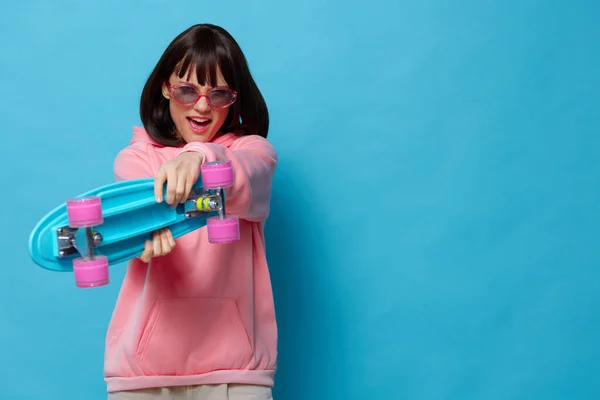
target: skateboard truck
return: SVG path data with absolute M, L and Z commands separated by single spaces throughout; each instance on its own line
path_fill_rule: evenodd
M 236 242 L 240 239 L 239 228 L 239 221 L 237 216 L 227 216 L 225 205 L 225 188 L 232 186 L 234 181 L 232 166 L 230 161 L 214 161 L 202 165 L 201 169 L 202 179 L 202 187 L 209 191 L 202 196 L 195 199 L 196 211 L 210 212 L 217 211 L 217 216 L 213 217 L 207 218 L 207 223 L 208 239 L 210 243 L 217 244 L 223 244 Z
M 79 252 L 89 254 L 89 249 L 102 243 L 102 235 L 96 231 L 91 231 L 91 228 L 87 227 L 83 233 L 86 235 L 82 237 L 81 233 L 82 231 L 77 228 L 73 228 L 69 226 L 65 226 L 57 229 L 57 241 L 59 258 L 63 258 L 69 255 Z M 79 235 L 79 242 L 87 246 L 87 250 L 77 246 L 78 237 Z
M 101 200 L 100 196 L 89 196 L 67 200 L 66 204 L 68 221 L 68 226 L 59 227 L 56 231 L 56 243 L 58 247 L 58 257 L 62 258 L 79 252 L 81 256 L 73 259 L 73 269 L 77 288 L 91 288 L 105 285 L 109 283 L 108 269 L 109 261 L 107 256 L 94 253 L 94 248 L 102 243 L 103 239 L 101 233 L 92 229 L 104 223 Z M 216 212 L 216 216 L 207 217 L 206 222 L 209 243 L 218 244 L 234 243 L 240 239 L 238 217 L 226 215 L 225 198 L 225 189 L 234 183 L 232 166 L 230 161 L 217 161 L 203 164 L 201 168 L 202 187 L 191 192 L 187 202 L 193 204 L 192 209 L 185 212 L 185 219 L 191 218 Z
M 94 254 L 94 246 L 100 243 L 102 239 L 98 233 L 92 231 L 92 227 L 100 225 L 104 222 L 100 197 L 91 196 L 67 200 L 66 204 L 69 226 L 58 229 L 59 256 L 63 257 L 68 254 L 79 252 L 81 256 L 73 260 L 73 268 L 77 287 L 88 288 L 109 284 L 108 269 L 108 257 Z

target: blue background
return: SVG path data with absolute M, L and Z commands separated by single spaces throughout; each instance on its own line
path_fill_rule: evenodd
M 270 136 L 280 155 L 267 238 L 280 331 L 280 364 L 275 399 L 600 399 L 600 303 L 599 288 L 600 118 L 599 4 L 592 1 L 474 1 L 413 0 L 361 2 L 201 1 L 27 1 L 4 1 L 0 15 L 1 159 L 4 189 L 1 202 L 3 259 L 0 280 L 0 399 L 105 399 L 102 375 L 104 335 L 125 266 L 112 268 L 113 285 L 89 292 L 75 289 L 71 275 L 51 273 L 34 266 L 27 255 L 27 236 L 40 216 L 67 198 L 112 181 L 112 159 L 129 141 L 133 124 L 138 124 L 138 100 L 145 79 L 172 37 L 197 21 L 224 25 L 240 41 L 272 113 Z

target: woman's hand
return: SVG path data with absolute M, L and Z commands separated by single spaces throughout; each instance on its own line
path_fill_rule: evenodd
M 180 203 L 184 203 L 187 199 L 193 186 L 199 177 L 201 165 L 204 159 L 204 154 L 197 152 L 186 152 L 181 154 L 174 159 L 162 165 L 159 170 L 155 178 L 155 183 L 154 187 L 156 200 L 159 203 L 163 201 L 163 187 L 165 182 L 167 182 L 166 198 L 166 202 L 173 207 Z
M 190 193 L 193 186 L 199 177 L 200 173 L 200 167 L 204 158 L 203 154 L 198 152 L 187 152 L 181 154 L 174 159 L 162 165 L 159 170 L 155 178 L 154 189 L 156 200 L 159 203 L 163 201 L 163 189 L 165 182 L 167 183 L 166 198 L 166 202 L 173 207 L 186 201 Z M 148 263 L 152 257 L 163 256 L 171 252 L 175 245 L 175 241 L 168 227 L 153 232 L 152 241 L 146 241 L 144 251 L 139 257 L 141 261 Z
M 146 263 L 150 262 L 151 258 L 168 254 L 175 246 L 175 241 L 172 234 L 168 228 L 164 228 L 157 231 L 153 232 L 153 237 L 152 241 L 146 241 L 144 250 L 141 256 L 139 256 L 140 260 Z

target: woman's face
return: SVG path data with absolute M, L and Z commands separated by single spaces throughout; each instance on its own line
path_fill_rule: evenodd
M 199 84 L 195 73 L 189 74 L 189 81 L 185 77 L 179 78 L 174 72 L 168 81 L 171 86 L 164 84 L 162 92 L 164 97 L 169 99 L 171 117 L 174 122 L 178 134 L 186 143 L 195 142 L 210 142 L 221 128 L 228 115 L 229 107 L 235 98 L 228 90 L 228 85 L 221 73 L 220 69 L 217 69 L 217 87 L 203 86 Z M 212 89 L 220 90 L 213 92 L 209 101 L 207 96 Z M 198 93 L 207 95 L 197 99 Z M 177 99 L 172 96 L 174 89 Z M 229 104 L 223 107 L 217 107 L 225 104 Z M 192 104 L 182 104 L 182 100 L 186 103 Z M 191 65 L 191 71 L 195 70 Z

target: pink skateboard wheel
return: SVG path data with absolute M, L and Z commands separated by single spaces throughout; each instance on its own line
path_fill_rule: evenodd
M 239 222 L 237 217 L 233 216 L 220 219 L 217 217 L 210 218 L 207 220 L 208 238 L 210 243 L 217 244 L 224 244 L 236 242 L 240 239 L 239 226 Z
M 109 282 L 108 258 L 105 256 L 97 255 L 90 259 L 77 258 L 73 260 L 73 267 L 75 278 L 76 286 L 80 288 L 92 288 L 107 285 Z
M 71 199 L 66 202 L 69 226 L 73 228 L 88 227 L 103 224 L 103 219 L 101 201 L 100 197 L 94 196 L 88 197 Z
M 209 189 L 223 188 L 231 186 L 233 183 L 233 169 L 230 161 L 217 161 L 204 164 L 201 166 L 202 182 L 204 188 Z

